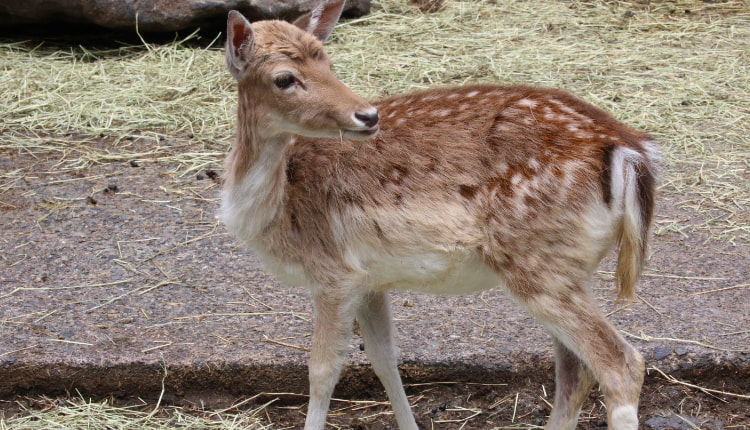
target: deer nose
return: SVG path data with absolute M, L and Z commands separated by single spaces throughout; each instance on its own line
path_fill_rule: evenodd
M 356 112 L 354 115 L 356 119 L 362 122 L 365 126 L 369 128 L 374 127 L 378 123 L 379 119 L 378 111 L 374 108 L 368 111 Z

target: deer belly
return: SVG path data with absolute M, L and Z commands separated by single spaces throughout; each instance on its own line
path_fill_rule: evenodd
M 288 285 L 295 286 L 310 286 L 310 282 L 306 275 L 302 265 L 293 262 L 283 261 L 264 251 L 258 247 L 254 249 L 256 255 L 261 262 L 265 270 L 269 272 L 280 281 Z
M 369 286 L 374 289 L 391 290 L 407 290 L 438 294 L 465 294 L 497 287 L 502 284 L 502 279 L 482 261 L 481 257 L 472 253 L 456 252 L 427 252 L 408 255 L 393 255 L 386 258 L 371 262 L 367 267 Z

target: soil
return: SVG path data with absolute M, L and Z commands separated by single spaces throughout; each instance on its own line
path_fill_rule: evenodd
M 430 383 L 407 386 L 407 390 L 419 427 L 425 429 L 454 429 L 483 430 L 495 428 L 541 428 L 549 416 L 553 378 L 546 373 L 535 379 L 530 378 L 505 384 L 475 383 Z M 642 393 L 640 413 L 643 429 L 670 430 L 688 430 L 697 428 L 710 430 L 731 429 L 745 430 L 750 428 L 750 411 L 748 401 L 721 395 L 708 394 L 688 387 L 666 383 L 662 378 L 648 378 Z M 328 422 L 331 428 L 366 430 L 377 430 L 397 428 L 384 394 L 375 392 L 332 401 Z M 230 412 L 253 410 L 270 402 L 262 411 L 260 415 L 264 422 L 272 422 L 275 429 L 295 429 L 304 427 L 306 407 L 304 394 L 263 394 L 237 408 L 229 408 Z M 181 397 L 167 396 L 162 401 L 162 406 L 180 407 L 185 412 L 199 416 L 213 410 L 240 403 L 243 399 L 206 392 Z M 597 430 L 606 428 L 606 411 L 603 406 L 603 398 L 599 392 L 593 391 L 582 409 L 578 428 L 584 430 Z M 18 396 L 8 401 L 0 401 L 0 416 L 9 417 L 19 412 L 19 405 L 44 410 L 55 407 L 60 399 Z M 156 402 L 153 398 L 146 399 L 145 405 L 142 399 L 108 397 L 109 401 L 119 406 L 136 405 L 149 412 Z M 746 379 L 722 386 L 725 390 L 746 393 L 750 385 Z
M 457 384 L 445 385 L 435 384 L 409 388 L 415 415 L 421 429 L 471 429 L 482 430 L 500 427 L 525 428 L 543 427 L 550 412 L 552 379 L 528 379 L 502 386 Z M 670 386 L 656 379 L 647 382 L 642 394 L 640 414 L 643 429 L 745 429 L 750 428 L 750 412 L 747 401 L 715 397 L 686 388 Z M 328 421 L 333 425 L 356 429 L 377 429 L 396 428 L 395 421 L 387 406 L 371 406 L 346 402 L 334 402 Z M 578 429 L 606 429 L 606 411 L 603 406 L 603 398 L 599 392 L 593 392 L 582 409 Z M 267 408 L 271 421 L 283 427 L 303 428 L 305 406 L 291 403 L 285 407 L 277 405 Z M 747 390 L 747 380 L 733 388 Z M 692 427 L 686 421 L 693 423 L 696 427 Z
M 166 402 L 187 407 L 221 407 L 252 394 L 280 392 L 300 394 L 258 397 L 257 404 L 279 397 L 264 413 L 280 428 L 300 428 L 303 421 L 307 350 L 311 325 L 307 291 L 281 285 L 264 272 L 250 252 L 237 246 L 216 220 L 222 157 L 189 173 L 178 155 L 194 152 L 225 153 L 227 145 L 220 142 L 195 142 L 187 136 L 168 136 L 163 139 L 66 136 L 71 145 L 33 152 L 4 150 L 0 159 L 0 216 L 4 233 L 0 243 L 0 393 L 6 413 L 13 413 L 13 402 L 77 392 L 94 397 L 112 396 L 126 403 L 137 397 L 156 400 L 164 380 Z M 642 428 L 747 429 L 750 425 L 750 287 L 750 247 L 746 238 L 716 241 L 705 232 L 706 216 L 679 205 L 685 198 L 664 187 L 660 196 L 652 254 L 635 303 L 625 306 L 613 302 L 611 257 L 604 262 L 592 286 L 611 321 L 646 356 L 647 364 L 678 380 L 716 391 L 709 393 L 667 379 L 655 369 L 649 371 L 641 402 Z M 440 297 L 403 293 L 392 295 L 403 362 L 402 373 L 422 428 L 484 429 L 499 426 L 542 426 L 554 388 L 550 346 L 545 332 L 498 290 L 468 296 Z M 346 428 L 378 429 L 395 427 L 387 406 L 350 400 L 386 400 L 353 333 L 350 365 L 335 395 L 348 401 L 334 401 L 329 421 Z M 582 414 L 580 429 L 602 428 L 606 425 L 600 395 L 594 391 Z

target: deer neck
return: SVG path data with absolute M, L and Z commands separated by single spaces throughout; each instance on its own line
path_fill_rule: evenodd
M 222 198 L 220 216 L 230 232 L 248 243 L 254 243 L 261 240 L 283 208 L 286 183 L 286 150 L 292 140 L 292 135 L 284 133 L 276 133 L 266 124 L 272 124 L 273 120 L 260 113 L 258 107 L 248 95 L 241 93 L 238 108 L 237 140 L 227 160 L 225 183 Z

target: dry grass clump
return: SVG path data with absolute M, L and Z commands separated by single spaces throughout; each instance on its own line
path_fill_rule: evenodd
M 7 90 L 0 92 L 0 117 L 4 118 L 0 126 L 0 151 L 16 151 L 34 154 L 57 154 L 59 171 L 85 168 L 96 163 L 147 160 L 180 165 L 182 175 L 216 163 L 224 154 L 211 148 L 180 145 L 161 145 L 160 137 L 172 135 L 195 137 L 191 143 L 222 142 L 225 146 L 232 132 L 233 81 L 224 71 L 222 54 L 217 40 L 207 48 L 188 46 L 191 37 L 165 45 L 122 46 L 118 48 L 93 50 L 79 45 L 62 50 L 58 47 L 20 42 L 0 45 L 0 81 L 7 84 Z M 103 139 L 113 141 L 113 148 L 95 144 Z M 132 145 L 134 138 L 147 141 L 146 145 Z M 13 175 L 0 174 L 0 181 L 11 179 Z
M 232 80 L 223 72 L 221 51 L 215 46 L 204 49 L 185 46 L 188 39 L 165 45 L 124 46 L 105 50 L 93 50 L 80 46 L 62 50 L 57 47 L 41 44 L 34 46 L 24 42 L 0 45 L 0 82 L 7 83 L 7 89 L 0 94 L 0 110 L 4 119 L 2 144 L 34 134 L 64 135 L 69 133 L 123 135 L 146 131 L 159 131 L 170 134 L 187 133 L 208 137 L 226 138 L 230 132 Z
M 750 234 L 750 64 L 750 6 L 747 2 L 703 3 L 681 0 L 644 4 L 640 2 L 522 1 L 430 1 L 384 0 L 374 4 L 372 15 L 341 23 L 328 46 L 338 74 L 358 92 L 373 98 L 427 87 L 485 81 L 563 87 L 612 112 L 619 119 L 656 135 L 662 142 L 668 167 L 663 189 L 686 210 L 686 215 L 660 221 L 659 233 L 702 230 L 719 239 L 746 241 Z M 5 91 L 0 92 L 0 151 L 60 151 L 63 166 L 67 157 L 87 158 L 87 162 L 71 161 L 73 168 L 112 160 L 99 151 L 85 157 L 83 151 L 65 152 L 64 147 L 93 136 L 194 135 L 199 142 L 219 142 L 228 146 L 233 127 L 234 83 L 225 69 L 219 40 L 206 50 L 181 41 L 162 45 L 127 46 L 105 50 L 71 47 L 63 49 L 14 41 L 0 45 L 0 80 Z M 159 149 L 154 137 L 160 160 L 179 163 L 190 169 L 222 158 L 216 150 L 208 157 L 184 160 Z M 697 212 L 702 221 L 685 224 Z
M 180 407 L 160 407 L 147 404 L 123 407 L 114 406 L 107 401 L 96 402 L 79 397 L 67 399 L 56 399 L 42 398 L 30 400 L 31 406 L 18 402 L 19 412 L 10 418 L 3 418 L 0 414 L 0 430 L 39 430 L 62 429 L 119 430 L 160 430 L 175 429 L 262 430 L 272 428 L 262 422 L 258 415 L 267 405 L 247 411 L 226 410 L 216 411 L 189 411 Z

